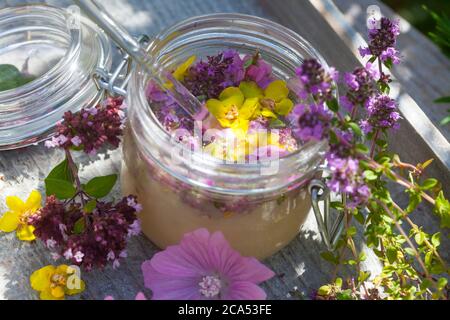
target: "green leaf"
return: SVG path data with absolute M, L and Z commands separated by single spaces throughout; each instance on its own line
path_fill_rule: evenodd
M 450 116 L 448 116 L 444 118 L 440 123 L 441 126 L 444 126 L 450 123 Z
M 339 142 L 339 140 L 336 134 L 333 130 L 330 130 L 329 135 L 330 140 L 330 144 L 338 144 Z
M 246 69 L 252 65 L 253 63 L 253 59 L 249 59 L 245 61 L 244 65 L 244 69 Z
M 332 201 L 334 202 L 330 202 L 330 206 L 334 209 L 337 210 L 342 211 L 344 210 L 344 206 L 341 201 Z
M 361 153 L 367 154 L 369 152 L 369 148 L 366 145 L 362 144 L 357 144 L 356 147 L 356 151 L 360 152 Z
M 392 264 L 397 261 L 398 253 L 397 249 L 393 248 L 387 248 L 386 251 L 386 256 L 390 264 Z
M 430 251 L 426 253 L 424 259 L 425 265 L 429 267 L 431 266 L 433 259 L 433 252 Z
M 420 194 L 414 191 L 411 191 L 410 194 L 408 207 L 406 208 L 406 212 L 409 213 L 413 212 L 422 201 L 422 198 Z
M 420 246 L 424 243 L 425 239 L 425 236 L 424 232 L 420 231 L 418 232 L 417 232 L 414 238 L 415 238 L 416 243 Z
M 365 261 L 367 258 L 367 256 L 365 252 L 363 251 L 362 251 L 359 256 L 359 261 Z
M 21 86 L 33 80 L 33 77 L 26 76 L 21 73 L 15 66 L 8 64 L 0 64 L 0 91 L 10 90 Z
M 435 201 L 435 204 L 434 213 L 440 217 L 441 221 L 441 228 L 450 228 L 450 204 L 448 200 L 444 197 L 443 191 L 441 191 Z
M 89 181 L 84 188 L 84 191 L 89 195 L 97 199 L 103 198 L 104 197 L 108 195 L 114 186 L 117 180 L 117 173 L 112 175 L 97 177 L 96 177 Z
M 83 212 L 89 213 L 94 212 L 92 211 L 96 208 L 97 202 L 96 200 L 92 200 L 88 202 L 87 202 L 83 209 L 85 211 Z
M 377 180 L 378 178 L 377 174 L 374 172 L 370 170 L 366 170 L 365 172 L 364 170 L 364 175 L 366 179 L 370 181 Z
M 282 120 L 278 119 L 272 119 L 269 124 L 269 127 L 272 128 L 285 128 L 286 126 L 286 125 Z
M 380 147 L 384 149 L 387 148 L 388 144 L 386 140 L 378 139 L 377 141 L 376 139 L 376 144 Z
M 440 243 L 441 243 L 440 238 L 441 240 L 441 233 L 439 232 L 435 234 L 434 234 L 431 239 L 431 241 L 434 247 L 439 247 Z
M 338 278 L 340 277 L 336 278 L 335 285 L 339 288 L 341 288 L 343 283 L 343 282 L 342 278 Z
M 356 234 L 357 232 L 357 230 L 355 226 L 350 226 L 352 227 L 349 227 L 347 231 L 347 235 L 351 237 L 352 236 Z
M 336 98 L 333 98 L 333 99 L 326 102 L 327 105 L 330 110 L 336 113 L 339 111 L 339 106 L 338 102 Z
M 356 136 L 360 137 L 362 136 L 362 132 L 358 124 L 354 123 L 355 122 L 352 122 L 348 123 L 348 125 L 352 130 L 355 134 Z
M 424 190 L 428 190 L 434 188 L 438 183 L 439 182 L 435 179 L 431 178 L 425 180 L 421 187 Z
M 422 281 L 421 285 L 420 283 L 420 288 L 421 290 L 425 290 L 432 287 L 433 286 L 433 282 L 430 280 L 426 278 L 425 277 Z
M 331 289 L 330 286 L 326 285 L 325 286 L 321 286 L 318 290 L 318 295 L 322 296 L 326 296 L 330 294 L 331 293 Z
M 443 290 L 446 286 L 448 282 L 449 281 L 445 278 L 440 278 L 438 281 L 438 288 L 441 290 Z
M 327 252 L 323 252 L 320 254 L 323 259 L 327 261 L 336 265 L 339 264 L 339 259 L 332 253 L 328 251 Z
M 357 221 L 361 224 L 364 224 L 365 219 L 364 216 L 361 211 L 357 210 L 354 212 L 354 216 Z
M 415 256 L 416 255 L 415 252 L 412 248 L 406 248 L 404 249 L 407 254 L 411 256 Z
M 359 273 L 358 282 L 364 282 L 370 277 L 371 273 L 367 271 L 360 271 Z
M 386 82 L 379 81 L 378 84 L 379 88 L 381 92 L 387 95 L 389 95 L 390 91 L 390 87 L 389 84 L 385 83 Z
M 61 200 L 69 199 L 75 196 L 76 192 L 76 189 L 72 183 L 65 180 L 48 178 L 45 180 L 46 192 L 47 196 L 53 195 L 57 198 Z
M 337 300 L 353 300 L 352 290 L 348 289 L 337 293 L 336 292 L 336 296 Z
M 46 179 L 55 179 L 64 180 L 69 182 L 73 182 L 74 180 L 72 173 L 69 167 L 67 159 L 63 161 L 54 168 L 49 174 Z
M 450 96 L 446 96 L 448 97 L 442 97 L 438 99 L 437 99 L 433 102 L 438 103 L 450 103 Z
M 85 219 L 86 218 L 82 217 L 76 221 L 74 225 L 73 232 L 73 233 L 78 235 L 84 233 L 85 229 Z
M 391 58 L 389 58 L 383 63 L 388 69 L 392 69 L 393 65 L 393 62 Z

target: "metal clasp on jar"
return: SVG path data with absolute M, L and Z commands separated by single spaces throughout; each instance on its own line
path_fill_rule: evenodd
M 344 228 L 344 215 L 342 212 L 338 212 L 336 217 L 333 222 L 330 216 L 330 204 L 331 198 L 330 191 L 323 179 L 315 179 L 310 182 L 309 187 L 308 187 L 312 202 L 312 206 L 320 233 L 323 241 L 327 247 L 327 250 L 334 251 Z M 320 202 L 323 202 L 323 212 L 320 207 Z
M 131 75 L 132 59 L 129 54 L 125 53 L 121 48 L 117 48 L 121 51 L 122 59 L 120 63 L 112 73 L 104 67 L 100 67 L 93 73 L 92 77 L 96 85 L 98 90 L 103 90 L 109 93 L 110 95 L 115 96 L 119 95 L 124 96 L 127 94 L 126 87 L 130 79 Z M 145 47 L 150 43 L 150 39 L 147 35 L 142 35 L 137 39 L 139 44 Z

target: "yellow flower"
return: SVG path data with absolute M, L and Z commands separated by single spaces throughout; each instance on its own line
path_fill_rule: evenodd
M 222 127 L 229 128 L 241 135 L 246 133 L 248 131 L 249 121 L 253 116 L 258 105 L 258 99 L 256 97 L 245 99 L 243 92 L 238 87 L 228 87 L 220 94 L 219 99 L 210 99 L 206 102 L 207 108 L 212 115 L 218 120 Z
M 6 198 L 6 203 L 10 210 L 3 215 L 0 219 L 0 231 L 7 232 L 12 232 L 16 230 L 16 234 L 19 239 L 23 241 L 31 241 L 35 240 L 34 231 L 34 227 L 28 224 L 28 220 L 29 216 L 38 210 L 41 206 L 41 195 L 37 190 L 33 190 L 26 201 L 25 203 L 17 196 L 10 196 Z
M 196 55 L 192 55 L 194 56 L 189 57 L 185 62 L 178 66 L 172 74 L 174 78 L 178 81 L 183 81 L 186 74 L 189 69 L 196 59 Z M 173 83 L 169 81 L 167 81 L 164 86 L 168 89 L 172 89 L 173 87 Z
M 204 151 L 214 157 L 224 161 L 235 162 L 241 161 L 243 164 L 249 155 L 256 154 L 259 147 L 272 146 L 279 148 L 280 150 L 284 150 L 287 148 L 279 143 L 279 135 L 276 133 L 264 131 L 251 132 L 246 135 L 237 135 L 231 131 L 232 132 L 225 132 L 224 136 L 218 137 L 211 143 L 205 147 Z
M 261 115 L 267 118 L 277 118 L 277 114 L 284 116 L 288 115 L 291 111 L 294 105 L 292 101 L 288 98 L 289 90 L 284 80 L 276 80 L 269 84 L 267 88 L 263 90 L 254 82 L 241 82 L 239 88 L 244 94 L 245 98 L 252 98 L 257 97 L 259 100 L 259 107 L 255 114 L 255 116 Z
M 32 288 L 40 293 L 40 300 L 63 300 L 66 295 L 75 295 L 85 291 L 85 283 L 80 279 L 76 269 L 65 265 L 61 265 L 57 267 L 49 265 L 34 272 L 30 277 L 30 284 Z
M 221 160 L 230 162 L 243 161 L 248 153 L 247 142 L 245 134 L 239 134 L 231 129 L 226 129 L 222 131 L 223 135 L 216 138 L 213 142 L 209 144 L 204 148 L 204 152 L 211 155 L 216 158 Z
M 196 60 L 196 56 L 194 55 L 189 58 L 183 63 L 177 67 L 175 71 L 173 73 L 174 78 L 179 81 L 183 81 L 185 76 L 187 72 L 191 66 L 195 61 Z

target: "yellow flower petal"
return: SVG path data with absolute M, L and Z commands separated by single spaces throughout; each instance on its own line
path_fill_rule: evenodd
M 7 232 L 11 232 L 17 229 L 19 222 L 20 213 L 16 212 L 6 212 L 0 219 L 0 231 Z
M 240 119 L 240 118 L 233 122 L 233 123 L 231 126 L 231 128 L 238 139 L 244 139 L 248 130 L 249 126 L 249 121 L 245 119 Z
M 17 230 L 16 234 L 19 240 L 24 241 L 34 241 L 36 238 L 34 234 L 34 232 L 35 228 L 33 226 L 29 225 L 20 225 L 17 229 Z
M 275 102 L 279 102 L 283 99 L 287 97 L 289 93 L 289 89 L 288 89 L 285 81 L 281 80 L 276 80 L 269 84 L 267 88 L 265 90 L 265 97 L 274 100 Z
M 224 89 L 220 95 L 219 96 L 219 100 L 223 101 L 225 104 L 225 101 L 232 101 L 233 105 L 240 107 L 244 101 L 245 98 L 244 95 L 240 89 L 236 87 L 229 87 L 225 89 Z
M 250 81 L 244 81 L 240 83 L 239 88 L 247 99 L 250 98 L 256 98 L 254 97 L 262 98 L 264 95 L 263 90 L 258 86 L 256 82 Z
M 194 56 L 192 56 L 183 63 L 177 67 L 175 71 L 173 72 L 173 76 L 176 80 L 181 81 L 183 81 L 186 74 L 191 65 L 195 62 L 196 58 L 195 54 Z
M 283 99 L 279 102 L 275 104 L 275 112 L 280 115 L 286 116 L 287 115 L 291 112 L 294 105 L 292 101 L 290 99 L 286 98 L 284 99 Z
M 51 282 L 51 277 L 55 272 L 55 267 L 51 265 L 44 267 L 34 272 L 33 273 L 30 277 L 30 284 L 33 289 L 37 291 L 42 291 L 49 290 Z
M 260 114 L 265 117 L 268 118 L 272 118 L 276 119 L 277 117 L 277 115 L 271 110 L 266 108 L 262 108 L 260 111 Z
M 52 287 L 50 291 L 52 296 L 57 299 L 63 299 L 65 295 L 64 287 L 60 286 L 57 286 L 53 288 Z
M 15 196 L 9 196 L 7 197 L 6 198 L 6 202 L 7 206 L 11 209 L 9 210 L 20 213 L 24 212 L 26 210 L 26 206 L 25 204 L 19 197 Z
M 246 99 L 244 103 L 240 109 L 239 110 L 239 119 L 249 120 L 254 114 L 258 106 L 258 104 L 259 98 L 255 97 L 255 98 Z
M 227 112 L 227 111 L 223 102 L 216 99 L 210 99 L 206 101 L 206 106 L 209 112 L 217 119 L 223 119 L 225 116 Z
M 38 210 L 41 206 L 41 195 L 38 191 L 34 190 L 30 193 L 30 194 L 25 204 L 26 208 L 26 210 L 29 210 L 33 212 Z
M 56 298 L 56 297 L 52 295 L 52 291 L 49 288 L 48 290 L 42 291 L 40 294 L 40 299 L 43 300 L 64 300 L 64 296 L 60 297 L 61 298 Z
M 74 272 L 74 270 L 67 265 L 63 264 L 56 267 L 55 273 L 60 274 L 65 276 Z

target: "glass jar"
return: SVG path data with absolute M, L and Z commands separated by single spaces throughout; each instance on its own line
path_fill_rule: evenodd
M 297 151 L 280 159 L 263 163 L 229 164 L 191 150 L 173 153 L 175 146 L 170 134 L 164 130 L 152 112 L 145 93 L 149 77 L 140 67 L 135 67 L 128 88 L 127 102 L 129 107 L 129 121 L 126 128 L 123 144 L 123 162 L 121 176 L 123 194 L 136 194 L 143 207 L 139 215 L 144 234 L 161 248 L 178 243 L 185 233 L 204 227 L 212 231 L 221 230 L 232 246 L 242 254 L 262 259 L 270 256 L 285 246 L 297 236 L 311 208 L 311 202 L 307 189 L 309 181 L 318 175 L 318 167 L 322 161 L 327 145 L 325 141 L 304 145 Z M 152 39 L 147 51 L 167 70 L 171 70 L 194 54 L 199 58 L 216 54 L 223 49 L 234 49 L 243 54 L 254 54 L 258 49 L 264 59 L 271 64 L 276 77 L 287 81 L 295 76 L 295 69 L 307 58 L 316 58 L 327 68 L 326 62 L 310 44 L 294 32 L 268 20 L 239 14 L 218 14 L 192 18 L 182 22 L 162 32 Z M 277 168 L 270 173 L 265 168 Z
M 78 15 L 79 12 L 45 5 L 26 5 L 0 9 L 0 63 L 14 66 L 18 70 L 34 79 L 26 84 L 0 92 L 0 150 L 19 148 L 41 141 L 49 137 L 55 125 L 66 111 L 77 111 L 83 107 L 93 106 L 101 100 L 103 94 L 92 80 L 92 75 L 98 67 L 110 68 L 112 59 L 111 46 L 106 35 L 92 22 Z

